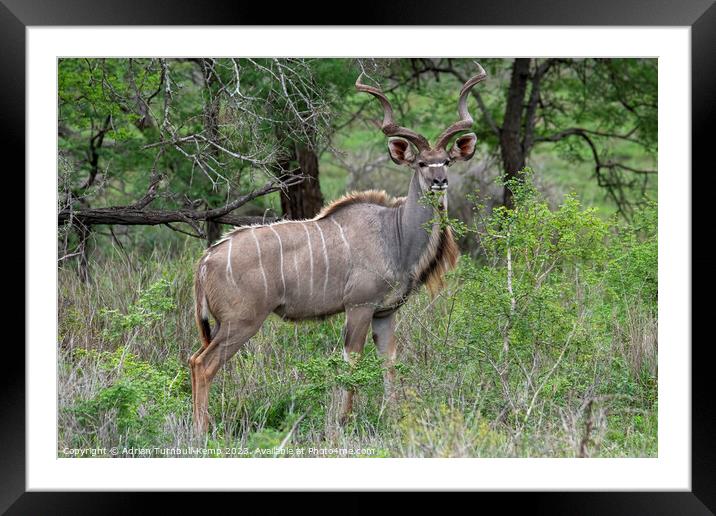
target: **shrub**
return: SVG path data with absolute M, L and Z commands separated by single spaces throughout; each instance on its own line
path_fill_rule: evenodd
M 111 378 L 109 385 L 103 387 L 89 399 L 77 400 L 75 404 L 67 409 L 73 414 L 81 427 L 88 432 L 97 433 L 100 425 L 109 417 L 116 427 L 118 442 L 104 443 L 111 445 L 123 444 L 130 447 L 152 447 L 157 445 L 166 419 L 169 415 L 189 411 L 192 395 L 187 391 L 188 375 L 186 369 L 176 361 L 171 361 L 161 367 L 142 361 L 123 347 L 119 347 L 113 352 L 77 349 L 75 353 L 76 360 L 87 355 L 98 363 L 99 369 Z
M 563 409 L 573 397 L 621 408 L 636 397 L 655 397 L 656 384 L 645 377 L 640 367 L 624 368 L 624 363 L 655 363 L 655 355 L 636 339 L 638 332 L 646 332 L 647 339 L 655 334 L 655 327 L 634 315 L 635 298 L 648 305 L 655 302 L 656 282 L 656 254 L 654 226 L 655 218 L 646 212 L 638 225 L 621 227 L 600 218 L 595 209 L 584 209 L 574 195 L 568 195 L 556 209 L 552 209 L 533 187 L 531 172 L 525 169 L 519 179 L 512 179 L 506 183 L 514 195 L 514 208 L 500 207 L 472 230 L 479 240 L 484 267 L 463 260 L 457 273 L 461 287 L 454 302 L 453 327 L 462 361 L 476 361 L 482 364 L 478 369 L 491 372 L 486 377 L 491 388 L 483 388 L 480 405 L 486 416 L 507 426 L 515 436 L 533 435 L 540 430 L 533 414 Z M 613 337 L 626 333 L 615 353 Z
M 124 314 L 115 309 L 102 309 L 99 314 L 105 318 L 107 325 L 103 332 L 103 337 L 111 341 L 118 341 L 133 330 L 149 327 L 161 321 L 165 315 L 176 308 L 175 300 L 169 295 L 171 284 L 170 280 L 165 277 L 148 286 L 146 290 L 142 291 L 137 302 L 133 303 Z
M 350 365 L 344 359 L 341 353 L 335 352 L 326 356 L 318 355 L 295 365 L 301 376 L 302 381 L 296 392 L 296 399 L 302 410 L 309 414 L 310 418 L 323 420 L 325 416 L 325 408 L 330 405 L 331 396 L 340 389 L 359 389 L 362 395 L 367 397 L 382 396 L 383 376 L 382 361 L 375 351 L 375 347 L 370 347 Z

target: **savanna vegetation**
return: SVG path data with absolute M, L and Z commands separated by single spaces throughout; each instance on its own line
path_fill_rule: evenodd
M 292 456 L 302 447 L 306 456 L 343 456 L 345 449 L 367 457 L 635 457 L 657 456 L 657 286 L 656 59 L 480 59 L 490 78 L 473 91 L 469 103 L 479 144 L 473 160 L 450 168 L 449 211 L 444 220 L 459 238 L 462 256 L 437 297 L 421 290 L 398 314 L 397 405 L 389 406 L 383 400 L 383 363 L 370 341 L 358 362 L 351 367 L 342 359 L 342 314 L 322 321 L 293 323 L 272 315 L 248 345 L 221 370 L 211 390 L 210 411 L 215 418 L 208 435 L 194 435 L 188 357 L 200 346 L 193 311 L 193 274 L 204 248 L 233 226 L 285 218 L 311 218 L 323 205 L 350 190 L 376 188 L 404 196 L 410 173 L 390 162 L 379 124 L 383 114 L 374 99 L 353 90 L 358 73 L 380 84 L 393 102 L 399 122 L 432 138 L 455 120 L 457 91 L 476 66 L 468 59 L 64 59 L 59 61 L 58 250 L 58 456 L 76 456 L 78 449 L 103 449 L 106 456 L 166 456 L 162 448 L 181 449 L 182 456 Z M 353 413 L 345 427 L 338 424 L 338 391 L 346 386 L 359 388 Z

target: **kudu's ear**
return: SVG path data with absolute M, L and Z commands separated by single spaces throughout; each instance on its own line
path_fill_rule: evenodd
M 450 152 L 450 158 L 454 160 L 465 161 L 472 158 L 476 149 L 476 135 L 473 133 L 468 133 L 458 138 L 455 142 Z
M 416 155 L 410 143 L 405 139 L 398 137 L 392 137 L 394 138 L 389 138 L 388 145 L 390 157 L 397 165 L 409 165 L 413 163 L 416 157 Z

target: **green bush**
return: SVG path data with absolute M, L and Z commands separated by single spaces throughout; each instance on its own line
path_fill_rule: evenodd
M 649 310 L 656 310 L 658 298 L 658 242 L 657 207 L 655 202 L 647 202 L 636 212 L 630 224 L 623 223 L 617 228 L 616 245 L 612 246 L 607 280 L 613 299 L 628 298 L 641 301 Z
M 151 447 L 156 446 L 161 435 L 166 418 L 171 415 L 184 413 L 190 410 L 191 394 L 187 391 L 188 377 L 187 368 L 175 361 L 171 361 L 161 366 L 153 365 L 141 360 L 123 347 L 119 347 L 113 352 L 77 349 L 74 358 L 88 357 L 97 362 L 99 369 L 112 378 L 110 385 L 103 387 L 91 398 L 77 401 L 69 410 L 73 413 L 81 427 L 87 432 L 97 432 L 99 427 L 108 417 L 116 426 L 120 442 L 116 443 L 132 447 Z
M 572 398 L 610 400 L 610 406 L 629 407 L 637 399 L 656 399 L 656 380 L 640 367 L 635 370 L 626 363 L 634 353 L 632 336 L 627 336 L 619 353 L 613 353 L 619 322 L 635 305 L 635 299 L 648 306 L 655 306 L 657 270 L 655 215 L 647 209 L 635 225 L 618 227 L 613 221 L 604 221 L 594 209 L 584 209 L 574 195 L 568 195 L 556 209 L 551 209 L 532 184 L 530 170 L 524 170 L 520 178 L 506 182 L 514 196 L 514 208 L 498 207 L 480 226 L 472 228 L 480 242 L 483 266 L 465 259 L 456 273 L 461 286 L 454 301 L 453 328 L 458 344 L 451 353 L 462 368 L 466 362 L 479 362 L 478 370 L 488 370 L 491 388 L 483 388 L 481 406 L 486 417 L 503 421 L 516 433 L 535 431 L 535 409 L 551 405 L 553 410 L 565 410 Z
M 142 291 L 137 301 L 130 306 L 126 313 L 122 314 L 118 310 L 105 308 L 100 311 L 100 315 L 105 318 L 107 325 L 102 334 L 104 338 L 113 341 L 118 341 L 128 333 L 139 328 L 146 328 L 161 321 L 168 313 L 176 308 L 175 300 L 170 295 L 171 281 L 165 277 L 150 285 L 146 290 Z
M 374 347 L 368 347 L 351 365 L 346 362 L 341 353 L 335 352 L 329 355 L 311 357 L 307 361 L 296 363 L 295 367 L 302 377 L 296 392 L 296 400 L 303 411 L 309 414 L 312 419 L 322 421 L 325 417 L 325 409 L 330 403 L 331 395 L 339 389 L 358 389 L 364 397 L 382 396 L 383 375 L 382 360 L 377 354 Z

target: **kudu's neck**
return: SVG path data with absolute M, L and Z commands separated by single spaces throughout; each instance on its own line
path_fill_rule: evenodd
M 412 270 L 418 263 L 428 249 L 433 229 L 429 227 L 430 221 L 435 219 L 437 215 L 434 208 L 428 204 L 420 201 L 424 194 L 420 185 L 418 173 L 414 172 L 411 181 L 406 201 L 402 208 L 398 222 L 398 229 L 401 261 L 401 265 L 407 270 Z

